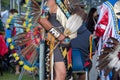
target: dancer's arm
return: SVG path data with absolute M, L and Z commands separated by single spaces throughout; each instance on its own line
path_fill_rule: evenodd
M 38 24 L 39 22 L 45 29 L 46 30 L 50 32 L 54 37 L 61 41 L 65 39 L 65 37 L 61 32 L 54 28 L 52 24 L 46 19 L 48 18 L 41 18 L 38 20 Z

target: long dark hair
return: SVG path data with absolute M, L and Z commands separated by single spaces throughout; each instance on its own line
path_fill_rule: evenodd
M 98 21 L 94 19 L 93 21 L 93 19 L 94 15 L 93 17 L 94 13 L 98 10 L 95 8 L 91 8 L 88 15 L 86 22 L 86 26 L 88 30 L 92 33 L 94 32 L 95 22 L 96 21 Z M 94 22 L 94 20 L 95 20 L 95 21 Z

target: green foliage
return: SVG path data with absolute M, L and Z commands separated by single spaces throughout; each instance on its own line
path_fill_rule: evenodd
M 9 9 L 10 7 L 10 0 L 1 0 L 2 10 Z
M 3 76 L 0 76 L 0 80 L 18 80 L 19 76 L 20 75 L 15 75 L 14 73 L 4 72 Z M 32 75 L 30 75 L 27 73 L 26 72 L 23 76 L 22 80 L 33 80 L 33 79 Z M 36 77 L 36 80 L 38 80 L 38 77 Z

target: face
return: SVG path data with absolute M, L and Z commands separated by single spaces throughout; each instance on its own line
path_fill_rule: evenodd
M 93 17 L 96 17 L 98 15 L 97 10 L 93 15 Z
M 47 0 L 47 5 L 48 7 L 52 7 L 53 5 L 57 5 L 56 4 L 55 0 Z

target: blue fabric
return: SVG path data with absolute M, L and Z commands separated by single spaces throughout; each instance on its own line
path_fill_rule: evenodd
M 78 30 L 77 33 L 77 37 L 71 40 L 71 47 L 74 49 L 80 49 L 80 50 L 83 55 L 83 59 L 87 59 L 85 58 L 88 57 L 89 53 L 89 38 L 91 34 L 87 29 L 85 26 L 86 25 L 82 25 Z M 95 45 L 93 45 L 93 51 L 95 51 Z
M 120 32 L 120 19 L 118 19 L 118 24 L 119 30 Z
M 118 0 L 108 0 L 112 5 L 113 7 L 117 1 L 120 1 Z
M 6 31 L 6 36 L 5 34 L 7 40 L 8 37 L 9 38 L 11 38 L 12 33 L 10 29 L 6 29 L 5 33 Z M 9 44 L 6 40 L 6 44 L 8 48 Z
M 16 26 L 16 35 L 24 32 L 25 31 L 21 28 L 17 28 L 17 27 L 21 27 L 21 25 L 16 23 L 13 24 Z
M 82 54 L 79 49 L 72 49 L 72 70 L 75 71 L 79 71 L 84 70 L 84 62 L 86 61 L 83 61 Z

